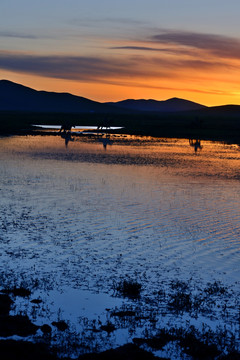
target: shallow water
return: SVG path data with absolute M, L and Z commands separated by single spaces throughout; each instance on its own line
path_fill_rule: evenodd
M 127 276 L 141 282 L 145 294 L 154 294 L 164 283 L 173 279 L 192 280 L 204 284 L 210 281 L 220 281 L 225 286 L 232 286 L 239 292 L 240 264 L 240 195 L 239 186 L 240 172 L 239 168 L 240 150 L 238 146 L 202 141 L 202 149 L 195 152 L 188 140 L 124 137 L 115 135 L 112 139 L 113 143 L 105 149 L 102 143 L 93 138 L 76 138 L 66 146 L 60 136 L 33 136 L 4 138 L 0 139 L 0 179 L 1 201 L 0 216 L 1 220 L 0 245 L 1 272 L 14 275 L 16 279 L 42 279 L 51 290 L 65 292 L 75 289 L 112 294 L 114 283 Z M 61 308 L 72 306 L 68 301 Z M 55 293 L 49 297 L 57 299 Z

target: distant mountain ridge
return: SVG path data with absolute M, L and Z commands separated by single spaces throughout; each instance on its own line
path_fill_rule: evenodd
M 206 106 L 187 100 L 174 97 L 164 101 L 159 101 L 152 99 L 147 100 L 143 99 L 136 100 L 132 99 L 129 99 L 117 102 L 109 102 L 105 104 L 120 107 L 126 109 L 138 111 L 155 112 L 173 112 L 184 111 L 199 110 L 207 107 Z
M 102 113 L 128 113 L 151 112 L 159 113 L 199 110 L 206 108 L 206 106 L 187 100 L 177 98 L 173 98 L 163 101 L 151 100 L 146 100 L 142 99 L 138 100 L 129 99 L 117 102 L 108 102 L 102 103 L 78 96 L 67 93 L 61 93 L 42 91 L 38 91 L 28 87 L 6 80 L 0 80 L 0 111 L 19 111 L 72 113 L 85 113 L 89 112 Z
M 83 97 L 77 96 L 67 93 L 59 93 L 43 91 L 38 91 L 28 87 L 6 80 L 0 80 L 0 110 L 5 111 L 21 111 L 44 112 L 74 113 L 89 112 L 109 112 L 111 111 L 116 112 L 116 110 L 107 105 L 96 102 Z

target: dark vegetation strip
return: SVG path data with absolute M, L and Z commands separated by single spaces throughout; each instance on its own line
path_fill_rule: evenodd
M 125 128 L 121 132 L 134 135 L 144 135 L 160 137 L 195 138 L 206 140 L 216 140 L 236 143 L 240 143 L 240 110 L 232 105 L 223 109 L 219 108 L 209 108 L 201 110 L 173 113 L 163 113 L 113 114 L 88 113 L 84 114 L 50 113 L 12 112 L 0 112 L 0 134 L 4 135 L 19 134 L 32 134 L 33 129 L 30 124 L 60 125 L 70 121 L 72 125 L 80 126 L 97 126 L 102 123 L 107 119 L 111 124 L 111 126 L 122 126 Z

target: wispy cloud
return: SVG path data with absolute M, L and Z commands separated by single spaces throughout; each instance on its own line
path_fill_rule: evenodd
M 136 54 L 137 51 L 143 56 L 148 56 L 150 63 L 154 58 L 151 54 L 151 52 L 156 54 L 157 60 L 168 69 L 179 68 L 195 70 L 196 72 L 200 72 L 204 69 L 210 69 L 218 71 L 221 69 L 235 70 L 239 67 L 240 55 L 240 39 L 221 35 L 197 33 L 196 32 L 176 31 L 165 29 L 161 29 L 158 33 L 147 37 L 143 37 L 134 41 L 127 41 L 117 46 L 112 46 L 108 49 L 122 51 L 126 54 Z
M 142 26 L 146 25 L 146 22 L 130 18 L 112 17 L 100 17 L 102 18 L 94 17 L 87 17 L 77 18 L 77 17 L 72 19 L 68 22 L 70 23 L 77 26 L 83 26 L 90 27 L 102 25 L 102 24 L 110 26 L 114 25 L 119 26 L 119 25 L 136 26 Z
M 68 56 L 52 55 L 44 56 L 40 55 L 5 51 L 0 51 L 0 69 L 21 73 L 35 75 L 44 77 L 87 82 L 108 84 L 125 86 L 130 87 L 139 87 L 159 90 L 184 91 L 195 92 L 205 94 L 211 94 L 224 95 L 224 91 L 214 89 L 198 89 L 190 86 L 182 87 L 182 73 L 185 75 L 186 70 L 198 68 L 205 69 L 214 69 L 216 64 L 199 60 L 188 60 L 176 59 L 171 61 L 156 57 L 132 56 L 121 58 L 86 57 L 82 56 Z M 177 87 L 176 79 L 180 79 Z M 163 86 L 160 80 L 165 80 Z M 180 72 L 176 72 L 176 69 L 180 69 Z M 175 86 L 171 86 L 174 82 Z
M 167 48 L 158 48 L 143 46 L 135 46 L 131 45 L 133 46 L 114 46 L 109 48 L 109 49 L 118 50 L 131 50 L 148 51 L 165 52 L 167 52 L 170 50 Z
M 67 56 L 49 55 L 45 56 L 33 54 L 28 54 L 4 51 L 0 51 L 0 68 L 7 70 L 28 73 L 32 74 L 65 79 L 85 80 L 92 81 L 97 81 L 114 77 L 116 78 L 139 77 L 160 75 L 162 71 L 156 71 L 156 69 L 149 70 L 148 76 L 142 67 L 138 57 L 128 57 L 121 59 L 111 57 L 103 58 L 105 57 L 75 56 Z
M 162 30 L 161 33 L 154 35 L 150 38 L 150 41 L 155 43 L 173 45 L 184 46 L 188 48 L 194 48 L 199 50 L 203 50 L 213 55 L 226 58 L 240 59 L 240 40 L 236 38 L 224 36 L 223 35 L 207 34 L 198 33 L 182 31 L 176 31 Z
M 25 39 L 37 39 L 40 37 L 36 35 L 23 33 L 10 31 L 2 31 L 4 30 L 0 31 L 0 37 L 14 38 Z
M 48 55 L 44 56 L 36 54 L 29 54 L 14 52 L 0 51 L 0 68 L 7 70 L 32 74 L 54 78 L 80 80 L 85 81 L 102 81 L 112 79 L 143 79 L 141 80 L 168 78 L 175 76 L 178 69 L 208 69 L 217 67 L 223 64 L 200 59 L 180 59 L 182 58 L 171 59 L 156 56 L 148 57 L 137 55 L 120 57 L 82 56 Z
M 164 53 L 178 56 L 181 55 L 190 56 L 194 57 L 199 56 L 195 49 L 188 49 L 174 46 L 168 47 L 160 47 L 142 46 L 130 45 L 126 45 L 124 46 L 115 46 L 109 47 L 109 49 L 116 50 L 124 50 L 146 52 L 158 52 L 163 54 Z M 144 41 L 145 45 L 146 41 Z

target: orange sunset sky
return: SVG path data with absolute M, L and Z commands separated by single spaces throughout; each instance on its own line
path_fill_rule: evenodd
M 180 97 L 207 105 L 240 104 L 240 36 L 239 23 L 240 1 L 204 0 L 198 2 L 187 0 L 150 0 L 146 1 L 124 0 L 120 2 L 91 0 L 87 2 L 75 0 L 44 0 L 37 2 L 26 0 L 0 0 L 0 79 L 7 79 L 39 90 L 67 92 L 99 101 L 116 101 L 128 98 L 139 98 L 163 100 L 173 97 Z

